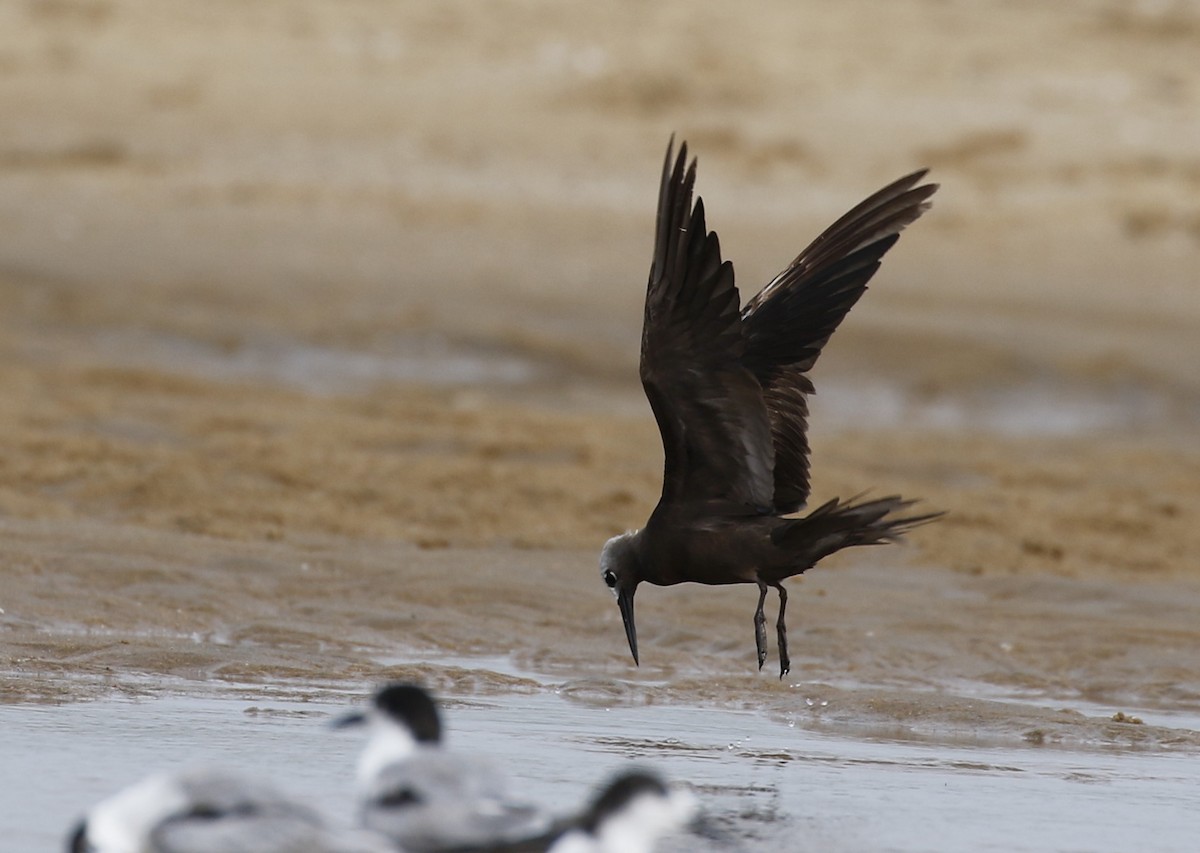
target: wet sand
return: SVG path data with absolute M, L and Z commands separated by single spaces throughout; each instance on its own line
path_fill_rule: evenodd
M 1104 4 L 1064 8 L 993 3 L 761 4 L 753 10 L 516 5 L 272 2 L 204 8 L 142 0 L 56 0 L 4 5 L 0 14 L 0 492 L 0 696 L 10 709 L 123 695 L 216 695 L 229 687 L 333 698 L 391 677 L 420 678 L 451 698 L 565 695 L 581 706 L 734 709 L 856 742 L 881 735 L 917 745 L 1193 753 L 1199 745 L 1200 423 L 1200 148 L 1200 7 Z M 631 667 L 616 608 L 597 577 L 595 556 L 605 537 L 642 523 L 658 496 L 662 451 L 635 373 L 657 172 L 669 133 L 689 139 L 700 159 L 699 187 L 745 295 L 868 191 L 922 164 L 943 184 L 932 211 L 906 233 L 813 372 L 814 498 L 902 492 L 950 513 L 900 547 L 844 554 L 792 586 L 793 673 L 783 681 L 753 670 L 752 589 L 644 589 L 638 598 L 643 667 Z
M 754 589 L 645 589 L 639 597 L 642 667 L 629 662 L 619 616 L 602 584 L 592 584 L 592 551 L 465 549 L 311 539 L 304 543 L 241 543 L 101 525 L 78 525 L 65 543 L 58 525 L 5 524 L 10 560 L 44 582 L 8 599 L 6 639 L 11 661 L 6 692 L 13 700 L 59 702 L 120 692 L 149 696 L 178 689 L 178 679 L 194 682 L 197 692 L 219 690 L 222 683 L 294 684 L 296 690 L 359 690 L 384 678 L 418 679 L 449 695 L 543 692 L 547 683 L 583 701 L 604 705 L 707 703 L 780 715 L 799 713 L 800 723 L 818 729 L 907 732 L 914 738 L 946 737 L 1004 743 L 1200 748 L 1200 735 L 1170 719 L 1200 713 L 1200 664 L 1193 652 L 1200 633 L 1193 617 L 1200 598 L 1200 583 L 1193 579 L 1125 584 L 1044 574 L 977 574 L 906 564 L 900 555 L 853 560 L 795 583 L 793 672 L 783 679 L 755 671 L 751 623 Z M 1163 719 L 1164 726 L 1113 722 L 1117 712 Z M 62 601 L 74 602 L 75 613 L 24 621 L 19 614 L 49 614 Z M 801 705 L 796 690 L 820 693 L 830 705 Z M 176 680 L 159 689 L 148 675 Z

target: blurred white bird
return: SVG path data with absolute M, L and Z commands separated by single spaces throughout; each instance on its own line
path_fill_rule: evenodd
M 667 834 L 683 827 L 696 814 L 696 800 L 689 790 L 666 785 L 658 776 L 641 771 L 632 771 L 618 776 L 606 785 L 586 811 L 547 848 L 548 853 L 651 853 L 660 839 Z
M 281 794 L 271 784 L 222 770 L 195 769 L 182 772 L 155 774 L 107 798 L 90 809 L 68 838 L 67 853 L 395 853 L 396 848 L 380 837 L 360 830 L 336 831 L 328 826 L 317 812 Z
M 369 736 L 357 769 L 362 825 L 417 853 L 433 851 L 502 849 L 505 845 L 547 835 L 555 825 L 552 817 L 534 806 L 512 800 L 502 777 L 487 762 L 447 751 L 442 745 L 442 727 L 435 702 L 424 689 L 410 684 L 389 684 L 377 692 L 366 712 L 351 714 L 334 721 L 338 728 L 365 724 Z

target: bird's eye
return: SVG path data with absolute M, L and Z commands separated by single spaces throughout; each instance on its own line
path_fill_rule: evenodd
M 617 578 L 614 572 L 610 570 L 606 570 L 603 576 L 603 580 L 610 589 L 615 587 L 617 582 Z

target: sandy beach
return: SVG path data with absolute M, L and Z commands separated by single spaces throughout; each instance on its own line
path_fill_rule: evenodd
M 260 686 L 333 696 L 392 677 L 419 678 L 449 696 L 525 695 L 553 688 L 586 704 L 717 706 L 791 718 L 814 730 L 1069 748 L 1200 749 L 1200 697 L 1200 372 L 1200 3 L 1062 5 L 986 2 L 664 4 L 281 2 L 194 4 L 140 0 L 29 0 L 0 7 L 0 474 L 0 699 L 11 706 Z M 659 494 L 662 448 L 637 378 L 637 353 L 660 158 L 672 132 L 700 158 L 698 188 L 747 299 L 828 223 L 885 182 L 922 166 L 942 185 L 930 212 L 906 232 L 813 371 L 813 497 L 903 493 L 949 514 L 899 546 L 842 554 L 793 584 L 793 672 L 782 681 L 753 669 L 753 589 L 653 588 L 638 596 L 642 667 L 631 666 L 616 608 L 597 577 L 596 556 L 606 537 L 643 523 Z M 828 704 L 795 717 L 796 685 L 816 685 Z

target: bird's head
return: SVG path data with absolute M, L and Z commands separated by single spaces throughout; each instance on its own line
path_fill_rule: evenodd
M 430 694 L 422 688 L 414 684 L 392 683 L 384 686 L 375 693 L 368 708 L 364 711 L 348 713 L 334 720 L 332 724 L 335 728 L 366 726 L 368 740 L 359 761 L 358 772 L 360 784 L 367 786 L 388 764 L 405 761 L 422 746 L 435 746 L 440 743 L 442 735 L 440 718 L 436 703 Z
M 651 851 L 660 837 L 683 826 L 696 813 L 696 800 L 690 791 L 666 784 L 654 774 L 636 770 L 617 776 L 604 788 L 580 821 L 580 827 L 595 838 L 604 850 Z
M 372 700 L 373 711 L 396 725 L 406 728 L 418 743 L 440 743 L 442 734 L 440 718 L 436 703 L 431 695 L 421 687 L 413 684 L 391 683 L 377 691 Z
M 390 683 L 380 688 L 373 696 L 369 708 L 365 711 L 349 713 L 334 720 L 333 727 L 340 728 L 368 725 L 380 728 L 401 730 L 415 743 L 438 743 L 442 736 L 440 718 L 436 703 L 429 693 L 418 685 L 399 683 Z
M 600 556 L 600 569 L 602 580 L 615 596 L 621 613 L 631 653 L 636 665 L 638 662 L 637 639 L 633 602 L 636 589 L 642 578 L 641 568 L 635 546 L 637 532 L 627 532 L 606 541 Z

